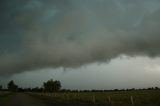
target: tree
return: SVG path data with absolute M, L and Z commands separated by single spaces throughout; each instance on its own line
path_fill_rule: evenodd
M 60 90 L 61 86 L 61 85 L 60 81 L 55 80 L 55 82 L 52 78 L 51 80 L 47 80 L 49 81 L 43 83 L 43 84 L 45 91 L 50 92 L 54 92 Z
M 16 85 L 15 84 L 13 80 L 11 80 L 8 84 L 8 90 L 14 92 L 18 90 L 18 86 Z
M 3 89 L 2 85 L 0 85 L 0 91 Z

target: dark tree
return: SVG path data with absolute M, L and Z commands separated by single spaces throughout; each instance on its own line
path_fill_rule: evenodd
M 0 91 L 3 89 L 2 85 L 0 85 Z
M 156 90 L 159 90 L 159 88 L 157 87 L 153 88 Z
M 55 82 L 52 78 L 51 80 L 47 80 L 49 81 L 43 83 L 43 84 L 45 91 L 50 92 L 52 92 L 59 91 L 61 87 L 61 85 L 60 81 L 55 80 Z
M 9 91 L 13 91 L 14 92 L 18 90 L 18 86 L 16 85 L 15 84 L 13 80 L 11 80 L 8 84 L 8 89 Z

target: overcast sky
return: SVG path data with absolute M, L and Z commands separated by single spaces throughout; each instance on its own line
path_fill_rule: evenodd
M 63 88 L 78 89 L 103 89 L 126 88 L 132 88 L 134 87 L 139 88 L 155 86 L 160 86 L 160 39 L 160 0 L 81 0 L 1 0 L 0 5 L 0 81 L 4 86 L 9 80 L 14 79 L 20 86 L 29 87 L 41 86 L 43 81 L 45 81 L 51 78 L 61 80 Z

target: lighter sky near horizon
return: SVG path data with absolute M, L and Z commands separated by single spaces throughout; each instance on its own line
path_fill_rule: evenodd
M 155 58 L 153 59 L 145 57 L 132 57 L 122 56 L 120 57 L 112 60 L 111 62 L 107 63 L 99 63 L 101 64 L 95 63 L 91 64 L 74 69 L 70 69 L 58 68 L 57 69 L 49 68 L 29 72 L 25 72 L 18 74 L 16 74 L 10 77 L 1 77 L 0 79 L 0 83 L 2 83 L 5 88 L 7 84 L 10 80 L 14 79 L 15 83 L 24 88 L 33 87 L 41 87 L 43 86 L 43 82 L 52 79 L 60 80 L 62 84 L 62 88 L 67 89 L 89 90 L 96 89 L 101 90 L 120 89 L 143 88 L 156 87 L 160 87 L 160 58 Z
M 81 0 L 11 0 L 0 0 L 0 15 L 1 13 L 0 22 L 0 85 L 6 86 L 9 81 L 13 79 L 19 86 L 26 87 L 31 87 L 42 86 L 43 82 L 52 78 L 61 81 L 63 88 L 76 89 L 101 89 L 144 88 L 157 86 L 160 87 L 160 29 L 160 0 Z

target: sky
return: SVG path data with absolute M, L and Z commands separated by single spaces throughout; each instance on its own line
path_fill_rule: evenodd
M 42 83 L 47 80 L 52 78 L 62 81 L 62 88 L 75 89 L 105 89 L 140 88 L 156 86 L 160 86 L 160 42 L 160 29 L 159 31 L 160 23 L 160 0 L 81 0 L 7 0 L 0 0 L 0 15 L 1 13 L 0 22 L 0 84 L 5 85 L 9 80 L 14 79 L 16 83 L 23 87 L 29 87 L 42 86 Z

